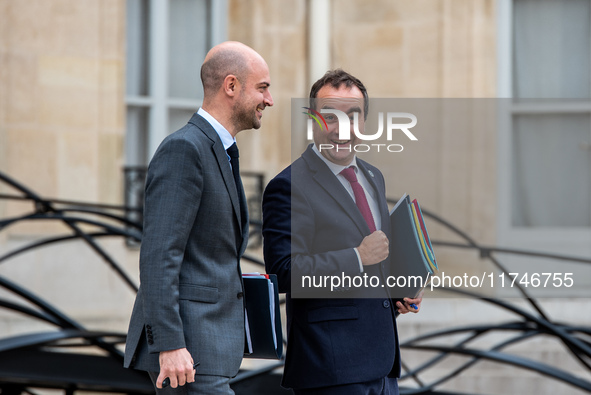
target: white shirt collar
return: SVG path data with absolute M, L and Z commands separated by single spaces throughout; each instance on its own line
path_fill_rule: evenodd
M 212 116 L 206 111 L 202 108 L 198 109 L 197 114 L 201 116 L 209 122 L 219 136 L 223 144 L 224 150 L 227 150 L 230 146 L 236 142 L 235 138 L 233 137 L 228 130 Z
M 337 175 L 343 170 L 348 167 L 354 166 L 353 167 L 356 173 L 358 173 L 358 167 L 356 163 L 356 156 L 354 156 L 350 164 L 349 164 L 345 166 L 336 164 L 330 161 L 323 156 L 317 148 L 315 144 L 312 144 L 312 149 L 329 168 L 335 175 Z

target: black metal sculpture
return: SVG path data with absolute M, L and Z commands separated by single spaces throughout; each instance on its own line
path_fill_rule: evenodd
M 140 394 L 153 393 L 153 387 L 147 374 L 122 368 L 123 356 L 117 345 L 124 343 L 126 334 L 88 331 L 74 320 L 30 291 L 0 275 L 0 287 L 17 297 L 18 302 L 0 298 L 0 307 L 13 311 L 55 326 L 55 331 L 0 338 L 0 387 L 2 394 L 31 393 L 31 388 L 52 388 L 63 389 L 68 395 L 78 390 Z M 128 220 L 124 216 L 113 214 L 105 210 L 135 210 L 131 208 L 125 208 L 103 205 L 90 205 L 72 202 L 45 199 L 1 172 L 0 180 L 17 191 L 16 195 L 2 195 L 0 198 L 30 201 L 34 207 L 29 214 L 0 220 L 0 231 L 20 222 L 45 220 L 62 222 L 70 229 L 72 233 L 43 239 L 0 255 L 0 265 L 8 259 L 40 247 L 75 239 L 81 239 L 105 261 L 133 291 L 137 292 L 137 287 L 116 261 L 94 239 L 104 237 L 128 237 L 141 240 L 141 226 Z M 92 347 L 101 351 L 103 355 L 90 355 L 86 353 L 60 352 L 65 348 Z M 92 232 L 85 231 L 80 225 L 92 225 L 97 229 Z
M 153 393 L 153 387 L 146 374 L 122 368 L 122 354 L 119 346 L 125 342 L 125 334 L 90 331 L 30 291 L 0 275 L 0 287 L 11 294 L 11 298 L 0 298 L 0 307 L 52 325 L 56 330 L 19 336 L 0 337 L 0 391 L 4 394 L 32 393 L 33 388 L 59 388 L 70 394 L 77 390 L 139 394 Z M 416 368 L 403 364 L 405 372 L 401 380 L 401 394 L 450 394 L 439 388 L 481 361 L 487 360 L 537 372 L 546 378 L 560 381 L 580 390 L 591 392 L 591 381 L 574 375 L 558 367 L 502 352 L 506 347 L 540 335 L 552 336 L 562 342 L 566 351 L 573 355 L 586 370 L 591 373 L 591 328 L 574 326 L 554 321 L 545 313 L 537 301 L 522 287 L 521 292 L 535 310 L 534 314 L 507 302 L 455 289 L 445 290 L 476 298 L 489 305 L 511 312 L 516 318 L 507 322 L 455 327 L 433 332 L 404 341 L 401 345 L 402 349 L 435 354 Z M 95 241 L 99 238 L 120 237 L 139 243 L 141 239 L 141 207 L 92 204 L 43 198 L 0 171 L 0 181 L 17 192 L 10 194 L 0 194 L 0 199 L 22 200 L 32 203 L 32 210 L 27 214 L 0 220 L 0 231 L 19 222 L 46 220 L 62 222 L 70 229 L 70 233 L 41 239 L 22 247 L 0 254 L 0 264 L 14 257 L 44 246 L 75 240 L 83 240 L 91 250 L 98 254 L 133 292 L 137 292 L 137 286 L 110 254 Z M 438 222 L 465 240 L 466 244 L 433 241 L 434 245 L 444 248 L 471 248 L 479 251 L 481 258 L 490 260 L 503 273 L 509 273 L 496 258 L 494 253 L 524 254 L 590 264 L 591 260 L 480 246 L 466 234 L 430 212 L 423 210 L 424 215 Z M 283 365 L 282 360 L 257 370 L 240 372 L 232 382 L 237 394 L 273 394 L 288 393 L 279 387 L 279 377 L 270 373 Z M 466 356 L 468 360 L 437 379 L 426 383 L 423 374 L 452 355 Z M 512 333 L 512 337 L 485 349 L 470 346 L 478 339 L 493 332 Z M 62 351 L 74 347 L 91 347 L 101 351 L 100 355 Z M 452 335 L 464 334 L 464 338 L 452 344 L 432 342 Z M 252 234 L 260 234 L 260 221 L 251 222 Z M 273 376 L 271 384 L 253 384 L 254 380 L 259 380 Z M 262 265 L 259 259 L 246 255 L 244 259 Z

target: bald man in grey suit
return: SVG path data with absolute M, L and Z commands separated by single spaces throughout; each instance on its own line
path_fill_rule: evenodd
M 140 287 L 131 317 L 125 353 L 125 366 L 148 371 L 158 393 L 233 394 L 228 380 L 237 374 L 244 351 L 244 311 L 240 259 L 246 247 L 248 236 L 248 217 L 243 189 L 238 172 L 238 153 L 234 136 L 243 129 L 260 129 L 262 111 L 273 104 L 268 66 L 260 55 L 246 45 L 235 42 L 225 42 L 211 49 L 202 65 L 201 76 L 204 89 L 203 105 L 185 126 L 163 140 L 150 163 L 146 183 L 143 238 L 140 253 Z M 161 384 L 168 376 L 171 385 L 163 389 Z

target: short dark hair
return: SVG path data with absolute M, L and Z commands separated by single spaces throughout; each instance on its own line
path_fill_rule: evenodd
M 346 87 L 350 89 L 354 86 L 358 88 L 362 92 L 364 100 L 364 118 L 367 118 L 369 107 L 369 100 L 366 88 L 360 80 L 347 72 L 339 68 L 339 69 L 330 70 L 325 73 L 323 77 L 316 81 L 311 88 L 309 97 L 311 108 L 316 108 L 314 103 L 320 89 L 327 85 L 337 89 L 344 85 Z

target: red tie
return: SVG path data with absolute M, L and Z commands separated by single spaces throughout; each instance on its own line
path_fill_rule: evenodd
M 353 190 L 356 204 L 365 220 L 372 234 L 376 229 L 375 223 L 363 188 L 358 181 L 353 167 L 348 167 L 339 173 L 344 176 L 351 185 Z

